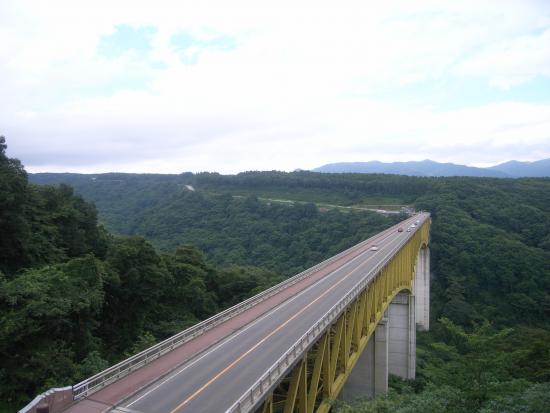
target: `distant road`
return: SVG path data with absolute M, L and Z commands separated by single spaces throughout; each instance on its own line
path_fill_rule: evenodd
M 387 215 L 388 214 L 397 214 L 401 213 L 401 208 L 409 208 L 409 205 L 388 204 L 382 205 L 373 205 L 351 206 L 347 206 L 315 202 L 311 202 L 295 200 L 258 197 L 257 199 L 266 202 L 272 202 L 286 204 L 305 204 L 312 203 L 316 205 L 320 208 L 338 209 L 362 211 L 368 211 L 375 212 Z M 245 195 L 233 195 L 233 198 L 245 198 Z M 385 208 L 393 208 L 391 209 L 383 209 Z

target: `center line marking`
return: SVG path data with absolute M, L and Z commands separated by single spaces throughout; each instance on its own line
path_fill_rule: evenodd
M 364 266 L 369 261 L 376 257 L 376 255 L 367 259 L 356 268 L 347 274 L 316 298 L 291 317 L 281 324 L 252 347 L 223 369 L 176 407 L 169 413 L 175 413 L 180 410 L 213 383 L 230 370 L 244 358 L 256 349 L 267 340 L 282 329 L 290 322 L 300 315 L 311 306 L 335 288 L 352 274 Z
M 228 336 L 208 351 L 204 353 L 197 358 L 188 360 L 190 362 L 183 366 L 180 370 L 173 372 L 170 376 L 147 391 L 143 394 L 127 404 L 126 407 L 130 407 L 149 395 L 163 385 L 170 381 L 214 351 L 236 338 L 258 322 L 267 317 L 282 307 L 300 296 L 319 282 L 332 275 L 335 271 L 331 271 L 330 273 L 324 276 L 319 280 L 311 285 L 300 291 L 288 299 L 284 302 L 268 311 L 259 318 L 252 322 L 246 327 L 237 329 L 237 334 Z M 348 261 L 342 264 L 340 268 L 344 268 L 354 261 L 360 256 L 369 251 L 370 246 L 374 243 L 379 243 L 384 241 L 392 235 L 398 224 L 385 230 L 379 234 L 361 243 L 363 245 L 357 250 L 364 249 Z M 355 252 L 357 251 L 350 251 L 350 254 Z M 368 245 L 367 249 L 363 248 Z M 413 218 L 409 218 L 406 222 Z M 367 262 L 366 260 L 363 264 Z

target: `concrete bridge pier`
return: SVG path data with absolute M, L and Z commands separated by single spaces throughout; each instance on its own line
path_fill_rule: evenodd
M 388 375 L 393 374 L 404 378 L 411 379 L 415 377 L 416 350 L 415 319 L 414 314 L 414 295 L 406 293 L 401 293 L 396 296 L 385 313 L 385 317 L 380 321 L 375 331 L 353 369 L 338 398 L 349 401 L 360 398 L 372 398 L 378 395 L 388 393 Z
M 358 360 L 342 390 L 339 398 L 350 401 L 359 398 L 372 398 L 380 394 L 386 393 L 388 389 L 388 373 L 407 379 L 414 379 L 416 370 L 416 330 L 425 331 L 429 329 L 430 263 L 430 253 L 429 248 L 425 247 L 418 252 L 413 285 L 413 293 L 404 291 L 396 295 L 390 304 L 385 314 Z
M 405 379 L 415 379 L 416 354 L 416 329 L 415 306 L 415 296 L 409 293 L 400 293 L 394 297 L 388 309 L 389 327 L 389 373 Z
M 415 273 L 415 277 L 413 283 L 413 287 L 416 304 L 415 303 L 416 320 L 417 326 L 420 331 L 429 331 L 430 307 L 430 251 L 428 247 L 425 247 L 420 249 L 417 259 Z
M 385 316 L 379 323 L 369 341 L 364 351 L 360 356 L 349 377 L 341 391 L 338 399 L 345 400 L 353 400 L 359 398 L 372 398 L 380 394 L 385 394 L 388 389 L 388 374 L 389 332 L 389 321 Z

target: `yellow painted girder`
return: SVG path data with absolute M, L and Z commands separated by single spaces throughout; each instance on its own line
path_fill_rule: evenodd
M 412 291 L 416 260 L 420 249 L 427 246 L 429 241 L 430 220 L 427 220 L 417 231 L 375 278 L 346 309 L 330 328 L 321 336 L 316 345 L 310 350 L 315 352 L 312 374 L 308 376 L 307 369 L 307 352 L 290 374 L 291 379 L 285 402 L 284 413 L 298 412 L 299 413 L 328 412 L 330 408 L 330 400 L 334 400 L 338 395 L 378 324 L 394 297 L 402 290 Z M 273 411 L 273 399 L 269 396 L 261 410 L 266 413 Z M 319 393 L 322 397 L 321 405 L 315 406 Z

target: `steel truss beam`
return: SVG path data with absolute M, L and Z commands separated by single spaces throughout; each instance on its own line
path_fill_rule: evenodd
M 331 402 L 338 396 L 375 329 L 394 297 L 402 290 L 413 290 L 416 260 L 420 248 L 428 245 L 430 225 L 429 219 L 420 227 L 403 247 L 383 269 L 377 274 L 373 280 L 343 312 L 336 322 L 332 324 L 311 349 L 306 352 L 288 376 L 263 403 L 258 412 L 271 413 L 282 410 L 276 406 L 283 407 L 283 413 L 326 413 L 330 410 Z M 273 397 L 275 392 L 280 401 L 274 404 Z

